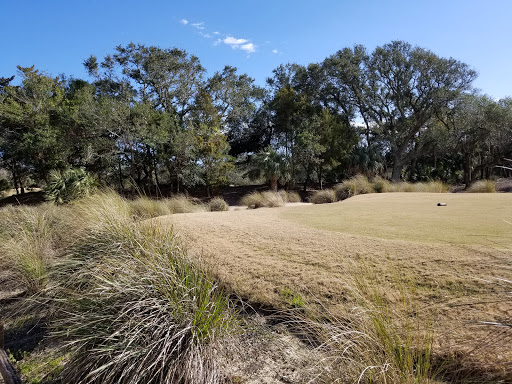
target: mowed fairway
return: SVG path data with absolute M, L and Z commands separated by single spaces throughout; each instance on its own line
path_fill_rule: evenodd
M 392 282 L 410 278 L 420 307 L 435 308 L 435 316 L 444 323 L 443 330 L 449 333 L 450 344 L 466 342 L 474 346 L 488 330 L 471 326 L 476 320 L 499 321 L 512 317 L 512 303 L 503 291 L 510 290 L 510 286 L 503 288 L 501 279 L 512 280 L 512 194 L 458 194 L 392 193 L 356 196 L 340 203 L 279 208 L 176 215 L 156 218 L 163 225 L 172 225 L 192 254 L 202 259 L 217 275 L 240 295 L 253 302 L 278 307 L 287 305 L 282 293 L 285 287 L 301 294 L 310 301 L 319 300 L 334 313 L 341 313 L 350 307 L 351 294 L 347 286 L 358 271 L 370 270 L 376 283 L 389 297 L 391 304 L 396 297 Z M 500 360 L 512 357 L 511 347 L 499 348 Z M 437 202 L 446 202 L 448 206 L 438 207 Z

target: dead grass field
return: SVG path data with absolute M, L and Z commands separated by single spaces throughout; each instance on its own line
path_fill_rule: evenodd
M 351 296 L 348 287 L 353 281 L 354 274 L 369 275 L 385 294 L 392 305 L 399 301 L 395 282 L 408 282 L 416 298 L 419 315 L 436 319 L 438 335 L 436 343 L 447 352 L 454 349 L 468 351 L 481 360 L 495 361 L 496 365 L 512 369 L 511 329 L 505 329 L 500 336 L 494 336 L 495 329 L 479 325 L 479 321 L 501 321 L 512 318 L 512 303 L 500 279 L 512 280 L 512 196 L 508 194 L 457 194 L 393 193 L 362 195 L 335 204 L 207 213 L 193 213 L 156 218 L 162 225 L 171 225 L 184 240 L 189 252 L 199 258 L 238 294 L 252 302 L 279 308 L 286 306 L 285 289 L 298 293 L 309 302 L 320 301 L 333 313 L 342 313 L 350 308 Z M 447 202 L 447 207 L 436 207 L 437 202 Z

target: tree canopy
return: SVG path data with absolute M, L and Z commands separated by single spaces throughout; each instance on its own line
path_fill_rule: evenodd
M 99 183 L 123 190 L 158 190 L 166 186 L 176 193 L 195 186 L 204 186 L 208 192 L 248 173 L 264 177 L 275 190 L 280 183 L 289 187 L 339 181 L 356 173 L 385 177 L 396 181 L 401 179 L 422 180 L 436 178 L 468 185 L 476 179 L 508 174 L 507 163 L 512 157 L 512 103 L 510 99 L 494 100 L 471 89 L 477 73 L 466 64 L 452 58 L 443 58 L 428 50 L 402 41 L 394 41 L 369 52 L 361 45 L 342 49 L 318 63 L 281 65 L 273 71 L 264 88 L 257 86 L 251 77 L 228 65 L 209 76 L 197 57 L 179 48 L 163 48 L 132 43 L 117 47 L 101 60 L 92 55 L 83 62 L 91 80 L 53 77 L 32 67 L 18 67 L 17 75 L 7 74 L 0 78 L 0 167 L 9 172 L 11 185 L 21 194 L 29 184 L 46 185 L 52 172 L 78 168 L 91 173 Z

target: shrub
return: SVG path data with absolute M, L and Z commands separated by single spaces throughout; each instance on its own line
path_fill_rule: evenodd
M 209 211 L 213 212 L 218 211 L 227 211 L 229 210 L 229 206 L 223 198 L 217 197 L 215 198 L 214 198 L 208 203 L 208 207 Z
M 466 191 L 470 193 L 495 193 L 496 191 L 496 183 L 492 180 L 479 180 L 473 183 L 472 183 Z
M 6 191 L 10 189 L 10 185 L 8 181 L 5 179 L 0 179 L 0 195 L 1 197 L 4 193 Z
M 316 191 L 310 199 L 310 201 L 314 204 L 319 204 L 332 203 L 336 201 L 336 196 L 335 192 L 331 189 L 326 189 L 324 190 Z
M 85 197 L 95 190 L 97 183 L 93 177 L 84 170 L 80 168 L 69 169 L 62 172 L 56 171 L 50 172 L 48 185 L 45 190 L 46 195 L 49 200 L 57 204 L 67 203 L 76 199 Z

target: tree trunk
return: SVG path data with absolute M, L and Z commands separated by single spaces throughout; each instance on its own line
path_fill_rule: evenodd
M 471 183 L 471 160 L 470 155 L 469 153 L 465 153 L 464 156 L 464 180 L 465 188 L 468 188 Z
M 21 380 L 20 377 L 10 362 L 8 356 L 4 350 L 4 332 L 3 325 L 4 324 L 0 323 L 0 375 L 2 376 L 3 380 L 6 384 L 21 384 Z
M 395 156 L 395 160 L 393 165 L 392 174 L 391 180 L 394 182 L 398 182 L 400 181 L 403 167 L 403 163 L 404 163 L 402 158 L 398 156 Z
M 270 180 L 270 185 L 272 191 L 277 192 L 278 186 L 278 178 L 276 176 L 272 176 Z

